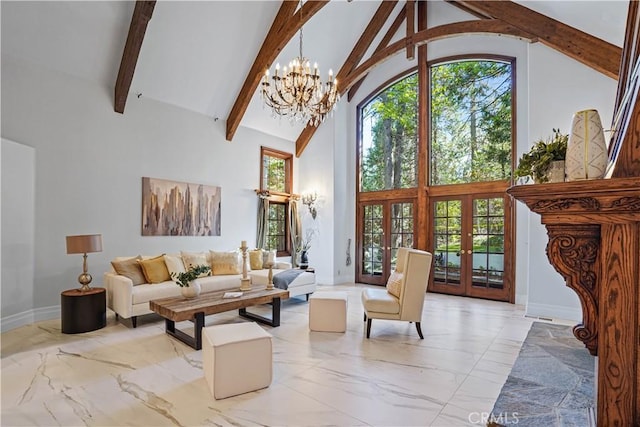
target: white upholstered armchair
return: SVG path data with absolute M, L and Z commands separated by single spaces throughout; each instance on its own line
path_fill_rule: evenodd
M 408 248 L 399 248 L 395 270 L 390 277 L 386 289 L 364 289 L 361 296 L 364 309 L 364 318 L 367 323 L 366 337 L 369 339 L 372 319 L 402 320 L 416 323 L 416 327 L 419 337 L 423 339 L 420 323 L 422 315 L 424 300 L 432 264 L 432 253 Z

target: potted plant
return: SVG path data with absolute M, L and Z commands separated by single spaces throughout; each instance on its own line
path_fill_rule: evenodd
M 515 173 L 515 178 L 531 176 L 536 183 L 553 182 L 560 182 L 564 181 L 564 163 L 568 140 L 568 135 L 561 133 L 559 129 L 553 128 L 553 136 L 546 141 L 540 140 L 535 143 L 528 153 L 523 154 L 518 163 Z M 554 165 L 554 171 L 557 170 L 557 176 L 551 176 L 552 162 L 560 161 L 563 163 Z
M 211 268 L 207 265 L 199 265 L 195 266 L 191 265 L 187 271 L 178 273 L 172 272 L 171 275 L 177 285 L 181 287 L 181 292 L 184 297 L 189 298 L 193 298 L 199 296 L 201 289 L 200 284 L 194 280 L 210 272 Z

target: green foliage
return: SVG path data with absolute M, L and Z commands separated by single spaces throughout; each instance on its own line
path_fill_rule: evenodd
M 565 160 L 568 139 L 568 135 L 560 133 L 560 130 L 553 128 L 553 136 L 546 141 L 540 140 L 535 143 L 529 152 L 523 154 L 519 161 L 517 169 L 515 171 L 515 177 L 524 177 L 529 176 L 533 177 L 535 181 L 543 183 L 548 181 L 547 173 L 552 161 L 561 160 Z
M 471 60 L 452 62 L 431 67 L 431 184 L 436 185 L 499 180 L 508 179 L 511 168 L 511 117 L 511 67 L 508 63 L 486 60 Z
M 172 272 L 171 276 L 179 287 L 189 287 L 189 283 L 202 275 L 202 274 L 209 273 L 211 269 L 208 265 L 199 265 L 197 266 L 191 266 L 186 272 L 176 273 Z

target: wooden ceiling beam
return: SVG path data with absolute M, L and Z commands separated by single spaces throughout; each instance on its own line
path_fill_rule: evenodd
M 277 57 L 280 52 L 300 28 L 314 15 L 327 4 L 329 0 L 317 1 L 310 0 L 305 2 L 302 8 L 294 13 L 299 2 L 284 0 L 267 34 L 252 66 L 236 99 L 226 122 L 226 140 L 231 141 L 244 115 L 265 71 Z
M 407 0 L 405 5 L 406 11 L 406 40 L 410 42 L 412 37 L 415 32 L 415 0 Z M 415 58 L 415 46 L 412 44 L 407 44 L 406 51 L 406 57 L 411 60 Z
M 124 111 L 128 95 L 148 23 L 152 16 L 156 1 L 152 0 L 150 1 L 136 1 L 125 46 L 122 57 L 115 85 L 114 96 L 114 111 L 122 114 Z
M 399 12 L 395 19 L 374 51 L 374 54 L 382 49 L 387 46 L 393 37 L 397 32 L 400 26 L 404 21 L 406 17 L 406 7 L 403 7 Z M 350 102 L 355 95 L 358 89 L 364 81 L 366 77 L 366 75 L 352 86 L 349 90 L 347 100 Z
M 465 10 L 472 11 L 501 20 L 538 37 L 540 42 L 580 62 L 585 65 L 614 79 L 618 79 L 620 67 L 621 48 L 575 28 L 527 8 L 511 1 L 488 1 L 446 0 L 451 4 L 455 5 Z
M 346 91 L 341 89 L 341 79 L 353 71 L 363 58 L 366 52 L 395 7 L 397 0 L 392 1 L 381 1 L 379 6 L 365 29 L 354 46 L 351 52 L 340 69 L 336 77 L 338 88 L 341 95 Z M 302 132 L 310 134 L 309 138 L 305 139 L 306 143 L 303 145 L 296 144 L 296 156 L 300 156 L 317 127 L 308 124 Z
M 499 20 L 485 20 L 466 21 L 443 25 L 419 31 L 412 36 L 410 42 L 417 47 L 432 41 L 458 35 L 474 33 L 487 33 L 507 35 L 529 40 L 529 34 L 516 27 Z M 404 38 L 391 44 L 375 53 L 346 76 L 339 81 L 340 93 L 344 93 L 355 83 L 360 80 L 374 67 L 406 48 L 408 41 Z M 296 141 L 296 156 L 300 156 L 315 132 L 316 127 L 307 126 Z

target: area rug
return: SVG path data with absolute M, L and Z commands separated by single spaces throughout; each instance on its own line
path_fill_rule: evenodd
M 497 426 L 539 427 L 540 426 L 569 426 L 584 427 L 590 425 L 590 415 L 594 406 L 594 374 L 595 360 L 581 342 L 575 338 L 570 327 L 539 322 L 534 322 L 524 342 L 517 359 L 507 380 L 504 385 L 492 411 L 491 418 Z

